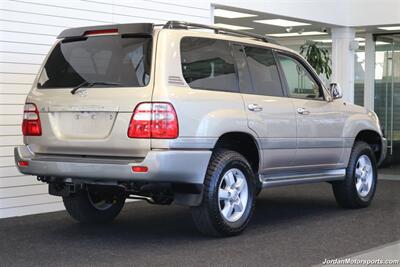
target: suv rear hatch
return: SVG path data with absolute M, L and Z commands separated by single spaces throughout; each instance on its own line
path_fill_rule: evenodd
M 153 86 L 152 78 L 153 42 L 153 24 L 126 24 L 118 25 L 69 29 L 59 35 L 60 40 L 49 54 L 38 77 L 37 82 L 27 99 L 27 103 L 33 103 L 38 107 L 42 130 L 42 136 L 26 136 L 25 141 L 35 153 L 48 154 L 64 154 L 85 156 L 92 155 L 101 156 L 144 157 L 150 149 L 150 139 L 129 139 L 127 133 L 132 113 L 136 105 L 141 102 L 151 101 Z

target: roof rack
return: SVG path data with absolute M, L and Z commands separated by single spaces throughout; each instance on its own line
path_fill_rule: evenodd
M 239 36 L 249 37 L 264 41 L 265 42 L 271 43 L 275 43 L 277 42 L 273 39 L 262 35 L 249 32 L 234 30 L 225 28 L 217 27 L 209 25 L 194 23 L 178 21 L 169 21 L 162 27 L 165 29 L 187 29 L 191 28 L 208 29 L 212 30 L 217 34 L 222 33 L 234 35 Z

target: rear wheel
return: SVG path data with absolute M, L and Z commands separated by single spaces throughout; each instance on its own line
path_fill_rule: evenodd
M 255 199 L 254 194 L 255 187 L 254 180 L 254 175 L 248 161 L 240 154 L 236 152 L 228 150 L 218 150 L 213 153 L 205 178 L 203 199 L 200 206 L 192 208 L 192 216 L 196 226 L 199 231 L 207 235 L 218 236 L 231 236 L 241 233 L 245 228 L 249 222 L 254 208 Z
M 79 192 L 63 198 L 63 202 L 66 209 L 69 214 L 76 220 L 82 223 L 102 223 L 111 222 L 120 212 L 125 202 L 125 198 L 123 195 L 113 194 L 108 194 L 103 192 L 99 192 L 87 190 L 83 190 Z
M 369 206 L 374 196 L 377 182 L 377 163 L 372 149 L 366 142 L 357 141 L 354 145 L 351 154 L 348 167 L 346 170 L 346 176 L 345 180 L 336 182 L 333 183 L 333 190 L 336 200 L 340 206 L 347 208 L 361 208 Z

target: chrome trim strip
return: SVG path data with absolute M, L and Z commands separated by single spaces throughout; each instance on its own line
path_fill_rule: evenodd
M 298 138 L 296 141 L 296 138 L 260 138 L 262 149 L 294 149 L 299 148 L 297 149 L 320 148 L 336 148 L 351 147 L 355 138 L 344 139 L 342 138 Z
M 118 112 L 120 107 L 116 106 L 106 106 L 86 105 L 68 105 L 70 106 L 64 105 L 52 105 L 47 107 L 47 111 L 50 112 Z
M 352 147 L 355 138 L 300 138 L 296 140 L 296 138 L 259 138 L 259 142 L 261 145 L 261 149 L 265 150 L 268 149 L 309 149 L 316 148 L 314 149 L 331 148 L 347 148 Z M 170 148 L 173 149 L 191 148 L 208 149 L 212 149 L 219 138 L 186 137 L 182 137 L 177 139 L 170 141 Z
M 355 138 L 344 138 L 344 147 L 347 148 L 352 148 L 354 143 Z
M 179 138 L 170 141 L 170 148 L 173 149 L 182 149 L 186 148 L 187 149 L 212 149 L 217 141 L 219 139 L 217 138 Z
M 297 144 L 299 149 L 318 148 L 343 148 L 343 139 L 341 138 L 298 138 L 297 140 Z
M 295 149 L 297 148 L 296 139 L 297 138 L 261 138 L 260 140 L 262 149 Z

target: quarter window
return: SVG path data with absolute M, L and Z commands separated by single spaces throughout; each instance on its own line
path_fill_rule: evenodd
M 227 41 L 206 38 L 188 37 L 184 37 L 181 42 L 180 48 L 181 50 L 181 65 L 184 78 L 191 88 L 213 90 L 239 92 L 238 81 L 234 61 L 231 48 Z
M 268 49 L 261 48 L 255 47 L 245 47 L 245 52 L 249 69 L 251 75 L 253 86 L 253 92 L 247 92 L 260 95 L 277 96 L 283 96 L 283 92 L 280 79 L 279 78 L 278 70 L 272 50 Z
M 288 56 L 283 55 L 279 55 L 278 57 L 286 79 L 288 88 L 288 93 L 290 97 L 312 99 L 318 99 L 322 98 L 322 96 L 318 83 L 313 79 L 311 75 L 300 62 Z

